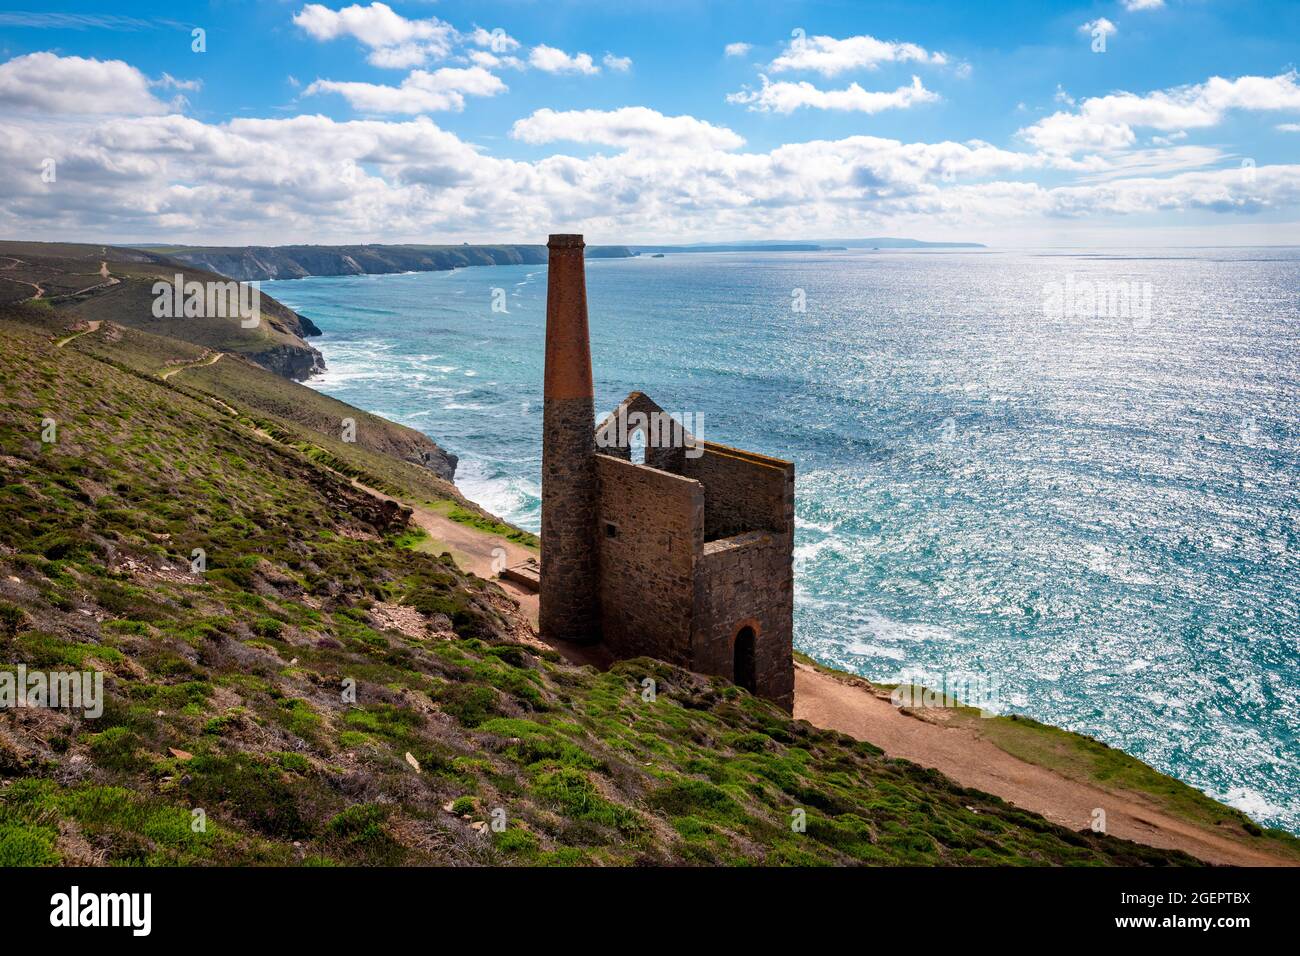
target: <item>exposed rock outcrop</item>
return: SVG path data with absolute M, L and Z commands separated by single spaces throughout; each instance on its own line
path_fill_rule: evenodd
M 250 360 L 277 374 L 295 381 L 302 381 L 325 370 L 324 358 L 317 349 L 307 345 L 298 345 L 281 344 L 261 352 L 251 353 L 247 355 Z

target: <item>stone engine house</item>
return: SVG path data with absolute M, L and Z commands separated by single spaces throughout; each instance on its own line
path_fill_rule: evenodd
M 647 655 L 700 672 L 723 676 L 790 711 L 793 705 L 792 615 L 793 600 L 794 464 L 696 438 L 643 393 L 633 392 L 597 427 L 595 423 L 582 236 L 554 235 L 550 237 L 544 384 L 540 626 L 545 637 L 584 643 L 602 642 L 616 659 Z M 642 432 L 646 461 L 633 462 L 631 437 Z

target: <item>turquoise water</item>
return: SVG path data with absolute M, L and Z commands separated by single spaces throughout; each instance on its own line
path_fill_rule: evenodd
M 1093 255 L 1027 252 L 704 254 L 589 262 L 588 285 L 598 408 L 609 409 L 631 389 L 641 388 L 670 410 L 703 415 L 705 438 L 793 459 L 797 466 L 796 646 L 827 663 L 877 679 L 976 680 L 992 692 L 989 709 L 1021 713 L 1098 737 L 1274 825 L 1300 831 L 1300 508 L 1300 249 L 1200 250 Z M 525 528 L 538 529 L 545 268 L 523 266 L 263 283 L 263 289 L 316 321 L 329 370 L 313 387 L 424 431 L 462 459 L 457 481 L 470 497 Z M 1089 285 L 1117 297 L 1123 288 L 1137 308 L 1059 308 L 1062 289 L 1076 296 Z

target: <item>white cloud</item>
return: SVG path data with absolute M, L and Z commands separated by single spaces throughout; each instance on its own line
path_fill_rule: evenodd
M 1293 71 L 1273 77 L 1246 76 L 1231 80 L 1214 76 L 1203 83 L 1154 92 L 1141 96 L 1126 92 L 1083 100 L 1075 113 L 1058 112 L 1021 131 L 1020 135 L 1037 148 L 1056 153 L 1070 153 L 1085 149 L 1112 150 L 1126 148 L 1136 141 L 1135 127 L 1146 127 L 1164 132 L 1213 127 L 1231 110 L 1261 111 L 1300 110 L 1300 88 L 1297 84 L 1297 73 Z
M 563 50 L 543 44 L 533 47 L 528 61 L 532 66 L 545 72 L 556 73 L 572 73 L 595 74 L 599 72 L 599 67 L 595 66 L 591 56 L 586 53 L 578 53 L 571 56 Z
M 872 137 L 797 143 L 754 154 L 705 146 L 658 155 L 634 149 L 583 159 L 558 154 L 530 163 L 487 156 L 427 119 L 339 122 L 320 116 L 232 121 L 215 125 L 175 116 L 108 118 L 83 127 L 0 124 L 0 166 L 18 169 L 33 156 L 53 156 L 78 182 L 77 190 L 51 189 L 36 176 L 18 177 L 0 212 L 0 231 L 9 234 L 128 236 L 211 242 L 400 241 L 431 236 L 523 240 L 520 223 L 547 223 L 547 229 L 582 231 L 614 241 L 754 235 L 836 235 L 928 224 L 974 236 L 1001 223 L 1124 216 L 1165 211 L 1202 211 L 1243 216 L 1300 206 L 1300 166 L 1261 166 L 1248 178 L 1235 169 L 1054 187 L 994 178 L 1043 166 L 1042 156 L 1002 150 L 985 143 L 908 143 Z
M 892 91 L 867 91 L 855 82 L 841 90 L 822 90 L 805 81 L 772 83 L 766 76 L 762 76 L 762 87 L 758 90 L 744 90 L 727 96 L 727 102 L 746 105 L 752 110 L 788 114 L 801 107 L 829 110 L 853 111 L 871 114 L 890 109 L 904 109 L 920 103 L 932 102 L 939 99 L 938 95 L 924 88 L 919 77 L 913 76 L 911 85 L 900 87 Z
M 356 4 L 334 11 L 320 4 L 307 4 L 292 18 L 295 24 L 316 40 L 326 41 L 349 35 L 371 49 L 368 59 L 374 66 L 404 69 L 447 56 L 458 33 L 451 25 L 432 17 L 420 20 L 406 19 L 383 3 L 376 2 L 366 6 Z
M 644 107 L 626 107 L 611 111 L 588 110 L 559 112 L 549 109 L 541 109 L 513 124 L 510 136 L 534 144 L 564 141 L 594 143 L 622 148 L 656 150 L 680 148 L 730 150 L 743 146 L 744 139 L 731 130 L 685 115 L 671 117 Z
M 1295 241 L 1300 200 L 1300 165 L 1262 165 L 1250 171 L 1198 168 L 1225 158 L 1213 148 L 1186 145 L 1076 156 L 1001 148 L 981 141 L 925 143 L 864 136 L 793 143 L 747 153 L 734 132 L 688 116 L 666 116 L 647 109 L 535 113 L 518 124 L 520 138 L 541 142 L 569 139 L 612 146 L 615 152 L 579 157 L 557 154 L 530 162 L 498 158 L 442 129 L 427 117 L 339 121 L 316 115 L 208 123 L 183 115 L 122 115 L 112 98 L 86 100 L 100 115 L 31 115 L 29 101 L 0 101 L 0 169 L 32 170 L 35 156 L 56 158 L 60 183 L 48 184 L 35 174 L 10 176 L 0 208 L 0 234 L 55 238 L 76 234 L 99 241 L 142 240 L 245 243 L 445 240 L 527 241 L 521 230 L 585 232 L 604 241 L 915 232 L 981 239 L 999 230 L 1047 232 L 1051 221 L 1122 222 L 1125 216 L 1225 216 L 1255 230 L 1277 223 L 1277 241 Z M 1216 102 L 1274 102 L 1274 85 L 1229 83 L 1221 90 L 1205 94 Z M 1082 178 L 1056 187 L 1029 180 L 1053 170 Z M 468 84 L 445 79 L 411 84 L 425 94 Z M 416 96 L 397 87 L 379 87 L 381 97 Z
M 1283 123 L 1277 125 L 1276 129 L 1283 132 L 1300 132 L 1300 123 Z
M 914 43 L 882 41 L 866 34 L 839 39 L 828 36 L 796 37 L 768 68 L 773 72 L 796 70 L 812 70 L 828 77 L 853 69 L 876 69 L 881 63 L 902 62 L 915 62 L 942 65 L 950 62 L 944 53 L 930 52 Z
M 303 95 L 337 93 L 343 96 L 355 110 L 370 113 L 397 113 L 406 114 L 463 109 L 465 95 L 490 96 L 506 91 L 507 87 L 497 76 L 478 66 L 466 68 L 442 68 L 433 72 L 413 70 L 398 87 L 361 82 L 344 82 L 318 79 L 308 86 Z
M 1105 17 L 1100 17 L 1094 20 L 1086 22 L 1080 25 L 1077 31 L 1082 34 L 1093 36 L 1107 37 L 1115 35 L 1118 31 L 1116 25 Z
M 508 68 L 513 69 L 525 69 L 525 64 L 515 56 L 499 56 L 486 50 L 469 50 L 466 57 L 473 64 L 488 69 Z
M 151 82 L 141 71 L 120 60 L 102 60 L 72 56 L 62 57 L 50 52 L 37 52 L 14 58 L 0 65 L 0 106 L 58 114 L 150 115 L 169 112 L 176 105 L 163 102 L 150 92 Z M 165 74 L 156 85 L 163 86 L 176 82 Z
M 724 51 L 724 55 L 728 57 L 742 57 L 747 55 L 752 48 L 752 45 L 746 42 L 733 42 L 726 45 Z
M 191 92 L 196 92 L 202 89 L 202 80 L 180 80 L 164 72 L 157 81 L 151 81 L 151 85 L 166 89 L 173 89 Z
M 1164 7 L 1164 0 L 1122 0 L 1125 10 L 1130 12 L 1159 9 Z
M 617 72 L 625 72 L 629 71 L 632 65 L 632 61 L 630 57 L 619 57 L 607 52 L 602 61 L 607 68 Z

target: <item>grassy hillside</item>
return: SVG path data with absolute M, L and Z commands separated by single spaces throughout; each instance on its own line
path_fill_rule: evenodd
M 294 443 L 317 445 L 333 457 L 350 463 L 345 472 L 364 472 L 374 479 L 371 484 L 396 494 L 430 500 L 461 497 L 450 482 L 457 460 L 420 432 L 376 416 L 276 374 L 238 356 L 226 354 L 214 362 L 216 352 L 173 339 L 111 325 L 93 334 L 80 335 L 66 345 L 152 377 L 165 377 L 170 387 L 241 409 L 264 428 Z M 57 336 L 63 324 L 60 316 L 46 312 L 25 317 L 28 323 Z
M 255 328 L 243 328 L 239 318 L 199 316 L 155 317 L 153 285 L 160 280 L 171 282 L 178 273 L 187 281 L 226 283 L 229 278 L 146 251 L 101 246 L 0 241 L 0 302 L 18 302 L 34 295 L 68 321 L 107 321 L 159 335 L 176 338 L 206 348 L 239 354 L 283 376 L 301 380 L 324 366 L 319 352 L 304 342 L 304 336 L 319 332 L 308 321 L 269 296 L 261 296 L 261 320 Z
M 201 864 L 644 863 L 1166 864 L 1191 862 L 1187 857 L 1063 828 L 836 733 L 817 730 L 728 684 L 647 660 L 627 661 L 604 673 L 568 665 L 541 644 L 497 585 L 465 575 L 447 558 L 412 549 L 403 511 L 352 487 L 296 443 L 277 440 L 236 402 L 169 381 L 100 352 L 91 333 L 60 347 L 37 307 L 23 305 L 0 316 L 0 668 L 93 669 L 104 673 L 109 703 L 100 719 L 36 708 L 0 712 L 0 864 L 107 863 Z M 207 572 L 190 571 L 195 548 L 207 553 Z M 57 423 L 57 441 L 41 441 L 46 419 Z M 119 354 L 149 355 L 142 339 Z M 191 826 L 196 808 L 207 814 L 204 831 Z
M 324 365 L 318 352 L 305 343 L 301 336 L 319 331 L 307 320 L 270 297 L 262 296 L 261 326 L 246 330 L 234 319 L 188 317 L 160 318 L 153 315 L 153 283 L 183 275 L 184 281 L 229 282 L 227 278 L 188 267 L 155 253 L 114 247 L 0 241 L 0 302 L 26 301 L 42 310 L 33 314 L 51 329 L 68 329 L 69 336 L 96 323 L 108 323 L 107 334 L 82 337 L 76 346 L 144 372 L 199 386 L 216 397 L 231 400 L 284 426 L 308 430 L 319 440 L 344 437 L 344 419 L 353 421 L 355 445 L 421 467 L 450 482 L 458 460 L 424 435 L 285 380 L 301 378 Z M 216 364 L 219 355 L 233 359 Z M 446 490 L 430 497 L 447 497 Z

